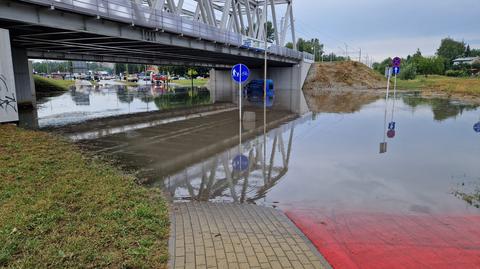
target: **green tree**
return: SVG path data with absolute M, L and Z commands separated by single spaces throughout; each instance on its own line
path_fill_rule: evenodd
M 467 45 L 465 52 L 465 57 L 471 57 L 471 50 L 470 45 Z
M 456 58 L 464 55 L 466 50 L 466 46 L 464 42 L 462 41 L 463 42 L 456 41 L 451 38 L 446 38 L 441 41 L 441 44 L 437 51 L 437 55 L 443 57 L 445 60 L 445 66 L 449 69 L 450 69 L 452 65 L 452 61 Z
M 322 44 L 318 38 L 314 38 L 310 40 L 304 40 L 303 38 L 299 38 L 297 41 L 297 49 L 301 52 L 307 52 L 315 55 L 315 61 L 320 61 L 321 58 L 324 53 L 324 44 Z M 285 47 L 293 49 L 293 43 L 289 42 Z
M 191 80 L 191 87 L 193 91 L 194 85 L 194 78 L 197 74 L 198 76 L 198 74 L 197 70 L 196 70 L 192 68 L 191 67 L 188 71 L 188 73 L 187 73 Z
M 393 58 L 388 58 L 379 63 L 374 63 L 373 65 L 373 69 L 380 73 L 380 74 L 384 75 L 385 73 L 386 67 L 389 67 L 391 65 L 392 59 Z
M 404 65 L 402 65 L 402 69 L 399 75 L 399 78 L 405 80 L 412 80 L 416 78 L 417 73 L 416 66 L 412 63 L 408 63 Z

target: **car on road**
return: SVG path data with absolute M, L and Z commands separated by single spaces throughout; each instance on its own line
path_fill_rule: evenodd
M 134 83 L 138 82 L 139 79 L 138 79 L 137 75 L 133 74 L 129 75 L 128 75 L 126 79 L 128 83 L 129 82 L 136 82 Z

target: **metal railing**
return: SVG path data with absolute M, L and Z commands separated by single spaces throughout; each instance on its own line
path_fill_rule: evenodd
M 225 31 L 213 26 L 168 12 L 154 9 L 144 5 L 135 3 L 130 0 L 24 0 L 22 1 L 52 7 L 77 13 L 83 14 L 125 23 L 169 32 L 220 43 L 241 47 L 243 46 L 243 35 L 232 32 Z M 305 55 L 301 52 L 283 47 L 277 46 L 271 46 L 268 50 L 269 53 L 290 58 L 299 59 L 305 59 Z

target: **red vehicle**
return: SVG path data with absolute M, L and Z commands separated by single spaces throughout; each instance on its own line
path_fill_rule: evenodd
M 166 83 L 168 79 L 169 78 L 165 75 L 156 74 L 152 74 L 152 80 L 151 80 L 153 84 L 157 84 L 157 85 L 162 83 Z

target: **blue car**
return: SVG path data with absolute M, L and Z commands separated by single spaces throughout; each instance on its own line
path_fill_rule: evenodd
M 255 99 L 259 99 L 263 100 L 264 92 L 264 80 L 252 80 L 252 81 L 248 83 L 245 87 L 245 93 L 249 100 Z M 267 87 L 266 96 L 270 99 L 275 97 L 275 93 L 273 80 L 267 80 Z

